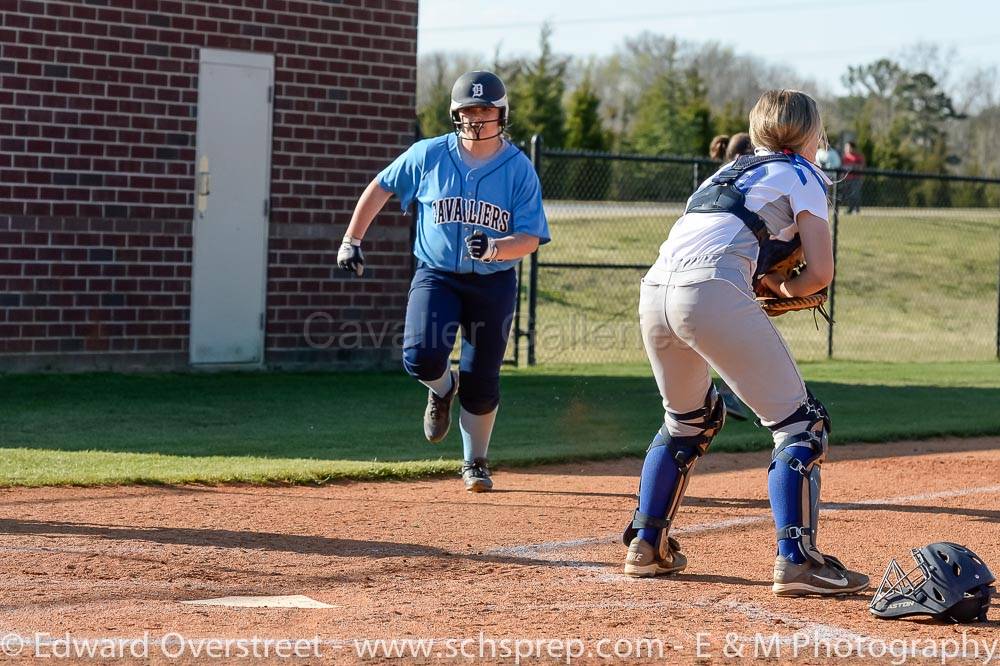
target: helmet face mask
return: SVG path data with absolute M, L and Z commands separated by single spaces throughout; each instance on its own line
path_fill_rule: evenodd
M 485 71 L 473 71 L 462 75 L 455 82 L 451 95 L 450 114 L 457 134 L 462 138 L 475 141 L 494 139 L 502 135 L 508 123 L 509 111 L 506 89 L 502 80 L 493 73 Z M 475 107 L 499 108 L 499 116 L 498 120 L 463 122 L 459 111 Z M 485 126 L 497 123 L 496 131 L 492 132 Z
M 504 125 L 501 116 L 497 116 L 491 119 L 469 117 L 470 114 L 462 112 L 472 108 L 481 109 L 492 109 L 492 106 L 482 106 L 478 107 L 464 107 L 453 112 L 453 122 L 456 132 L 461 138 L 476 141 L 488 140 L 503 135 Z
M 947 542 L 937 542 L 924 547 L 911 549 L 911 553 L 916 565 L 906 573 L 895 559 L 891 561 L 868 609 L 876 616 L 888 619 L 902 618 L 917 615 L 930 615 L 936 619 L 953 622 L 985 621 L 995 578 L 979 557 L 963 546 Z

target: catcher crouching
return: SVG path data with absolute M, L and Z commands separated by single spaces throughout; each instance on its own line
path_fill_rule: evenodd
M 774 564 L 772 591 L 779 596 L 838 595 L 865 590 L 870 580 L 819 549 L 818 530 L 821 467 L 827 452 L 831 418 L 823 404 L 808 390 L 786 344 L 756 299 L 755 288 L 769 298 L 798 299 L 818 294 L 832 282 L 834 266 L 826 190 L 831 181 L 812 162 L 825 134 L 815 101 L 806 94 L 789 90 L 765 91 L 750 113 L 750 135 L 757 152 L 726 164 L 698 188 L 660 249 L 659 258 L 643 279 L 639 307 L 640 323 L 647 354 L 663 401 L 664 422 L 651 441 L 641 472 L 637 507 L 625 531 L 625 574 L 638 577 L 680 573 L 688 564 L 678 542 L 669 535 L 694 467 L 724 425 L 725 410 L 709 374 L 712 367 L 772 432 L 774 447 L 768 474 L 768 492 L 776 529 L 777 551 Z M 803 263 L 796 272 L 781 267 Z

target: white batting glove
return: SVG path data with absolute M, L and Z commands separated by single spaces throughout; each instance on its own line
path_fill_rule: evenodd
M 363 276 L 365 261 L 363 253 L 361 249 L 361 239 L 354 238 L 346 234 L 338 251 L 337 259 L 339 267 L 344 270 L 349 272 L 353 272 L 358 276 Z

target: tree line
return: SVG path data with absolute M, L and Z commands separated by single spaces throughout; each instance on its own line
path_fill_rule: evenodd
M 739 54 L 716 43 L 695 44 L 648 32 L 625 40 L 611 57 L 576 59 L 555 54 L 551 45 L 552 27 L 544 24 L 535 56 L 503 59 L 497 52 L 489 62 L 474 54 L 434 53 L 421 57 L 418 75 L 418 121 L 424 137 L 452 130 L 448 109 L 451 84 L 460 73 L 474 68 L 490 68 L 506 80 L 512 112 L 508 132 L 515 142 L 526 143 L 534 133 L 542 134 L 546 147 L 653 155 L 706 156 L 712 136 L 746 131 L 749 110 L 762 90 L 773 87 L 798 88 L 813 94 L 820 104 L 831 144 L 840 150 L 847 139 L 855 141 L 873 168 L 1000 177 L 1000 156 L 994 148 L 1000 135 L 1000 104 L 996 69 L 980 69 L 955 82 L 955 56 L 925 44 L 916 46 L 899 61 L 885 58 L 849 67 L 843 78 L 847 94 L 824 94 L 816 83 L 784 66 L 769 64 L 758 58 Z M 961 90 L 961 100 L 949 91 Z

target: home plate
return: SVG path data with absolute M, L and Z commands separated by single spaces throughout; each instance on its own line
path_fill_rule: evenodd
M 288 595 L 284 596 L 234 596 L 200 600 L 182 601 L 181 604 L 195 605 L 254 608 L 288 608 L 311 609 L 323 609 L 336 608 L 334 606 L 318 601 L 304 595 Z

